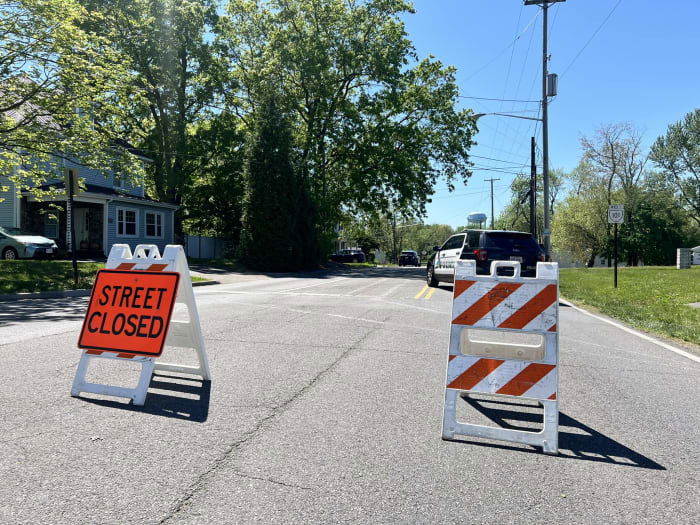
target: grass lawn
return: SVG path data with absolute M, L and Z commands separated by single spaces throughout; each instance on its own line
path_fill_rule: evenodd
M 190 266 L 197 265 L 236 272 L 243 272 L 247 269 L 236 259 L 214 259 L 196 258 L 188 257 L 188 262 Z
M 561 269 L 560 288 L 562 296 L 578 303 L 592 306 L 602 312 L 643 330 L 695 343 L 700 345 L 700 309 L 689 307 L 688 303 L 700 302 L 700 266 L 696 266 L 688 270 L 679 270 L 673 267 L 652 267 L 618 268 L 618 289 L 613 288 L 613 270 L 608 268 L 577 268 Z
M 41 291 L 58 291 L 91 288 L 97 270 L 104 267 L 104 263 L 78 263 L 79 278 L 77 287 L 74 286 L 71 261 L 7 260 L 2 260 L 0 264 L 0 293 L 36 292 Z
M 72 263 L 68 261 L 17 260 L 9 261 L 1 260 L 0 265 L 0 294 L 7 293 L 50 291 L 59 291 L 76 289 L 73 280 Z M 88 289 L 92 287 L 97 270 L 104 267 L 104 263 L 78 263 L 79 277 L 77 289 Z M 193 276 L 191 281 L 207 281 L 208 279 Z

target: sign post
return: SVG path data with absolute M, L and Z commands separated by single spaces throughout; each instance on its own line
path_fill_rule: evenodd
M 624 204 L 610 204 L 608 211 L 608 223 L 613 224 L 614 226 L 614 287 L 617 288 L 618 278 L 618 224 L 622 224 L 624 221 Z

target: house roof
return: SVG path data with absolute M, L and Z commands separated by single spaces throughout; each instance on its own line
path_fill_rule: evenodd
M 108 198 L 129 201 L 140 201 L 145 204 L 150 204 L 160 206 L 170 207 L 174 209 L 180 207 L 173 204 L 162 202 L 146 196 L 143 197 L 126 193 L 109 187 L 101 186 L 90 184 L 86 184 L 86 190 L 83 194 L 89 194 L 92 196 L 103 196 L 107 199 Z M 39 186 L 38 188 L 45 191 L 52 190 L 65 190 L 65 183 L 62 181 L 53 183 L 49 183 Z
M 4 115 L 11 118 L 18 123 L 36 124 L 60 132 L 63 127 L 70 127 L 70 125 L 62 127 L 51 112 L 43 108 L 30 99 L 25 101 L 20 105 L 5 111 Z M 147 153 L 135 147 L 127 141 L 121 138 L 111 139 L 111 147 L 118 150 L 120 149 L 152 163 L 153 159 L 149 157 Z M 34 83 L 27 79 L 19 79 L 23 83 Z M 0 95 L 5 93 L 0 88 Z

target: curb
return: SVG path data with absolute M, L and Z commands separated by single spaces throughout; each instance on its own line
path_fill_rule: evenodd
M 91 289 L 79 289 L 77 290 L 51 291 L 37 292 L 26 292 L 6 294 L 0 294 L 0 302 L 4 302 L 20 300 L 37 299 L 48 299 L 72 297 L 87 297 L 91 294 Z M 191 283 L 193 287 L 213 285 L 222 284 L 217 281 L 200 281 Z

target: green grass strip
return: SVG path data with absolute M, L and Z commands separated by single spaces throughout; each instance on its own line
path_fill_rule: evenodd
M 602 312 L 643 330 L 693 343 L 700 344 L 700 309 L 689 307 L 689 303 L 700 302 L 700 267 L 696 266 L 688 270 L 681 270 L 671 267 L 644 267 L 618 268 L 618 289 L 613 287 L 613 270 L 609 268 L 575 268 L 561 269 L 560 288 L 562 296 L 575 302 L 592 306 Z

